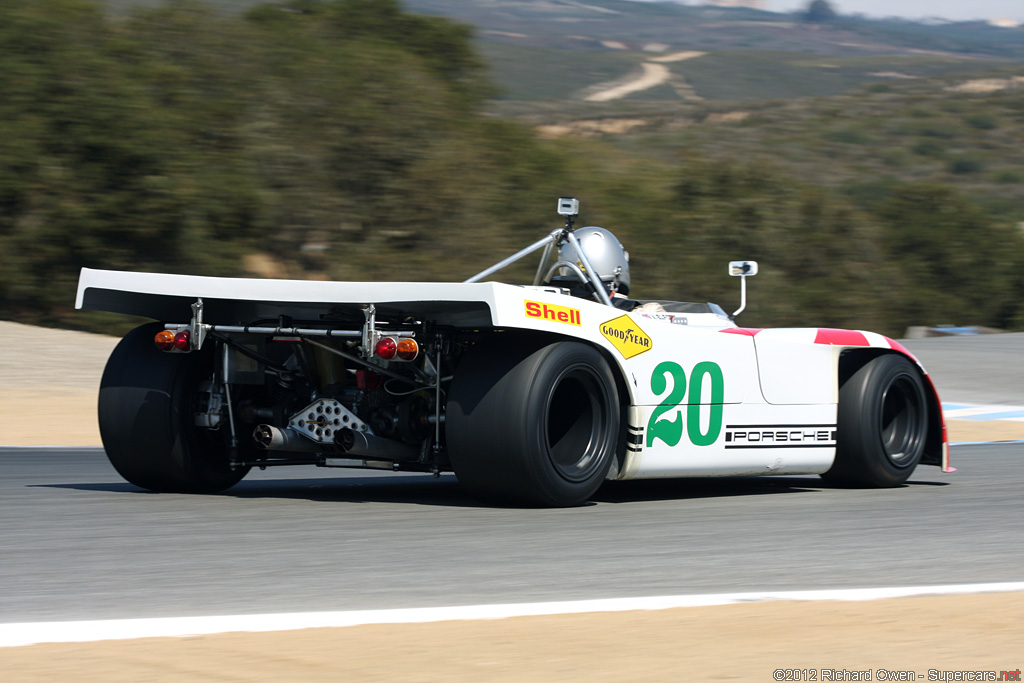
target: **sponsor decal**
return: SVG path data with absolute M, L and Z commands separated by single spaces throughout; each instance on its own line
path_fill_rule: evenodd
M 540 319 L 577 326 L 581 326 L 581 314 L 579 309 L 563 306 L 527 300 L 525 302 L 525 315 L 531 318 Z
M 651 339 L 627 314 L 601 324 L 600 329 L 603 336 L 610 341 L 615 348 L 622 354 L 625 359 L 629 359 L 650 350 L 654 346 Z
M 677 314 L 663 313 L 639 313 L 641 317 L 652 319 L 679 325 L 688 325 L 688 318 Z
M 775 425 L 727 425 L 725 432 L 725 449 L 798 448 L 809 448 L 832 447 L 836 445 L 836 424 L 786 425 Z

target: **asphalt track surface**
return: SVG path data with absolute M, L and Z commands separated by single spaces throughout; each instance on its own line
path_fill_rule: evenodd
M 962 402 L 967 403 L 1024 405 L 1024 333 L 928 338 L 902 342 L 921 362 L 930 374 L 944 403 Z
M 487 508 L 465 494 L 453 478 L 289 467 L 255 473 L 223 495 L 197 496 L 146 493 L 120 480 L 100 450 L 0 449 L 0 593 L 0 622 L 18 622 L 394 608 L 767 590 L 788 590 L 1018 581 L 1021 577 L 1024 529 L 1019 482 L 1024 481 L 1024 444 L 953 447 L 954 475 L 923 466 L 904 488 L 885 490 L 829 489 L 816 477 L 621 482 L 606 485 L 590 505 L 566 510 Z

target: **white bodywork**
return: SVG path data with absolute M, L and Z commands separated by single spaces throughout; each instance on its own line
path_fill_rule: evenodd
M 583 340 L 603 350 L 617 368 L 629 398 L 629 446 L 622 466 L 614 470 L 617 478 L 821 473 L 829 469 L 834 459 L 838 392 L 837 363 L 842 348 L 869 347 L 907 353 L 894 342 L 874 333 L 809 329 L 743 330 L 726 317 L 704 312 L 691 315 L 627 312 L 593 301 L 572 297 L 550 287 L 525 287 L 492 282 L 462 283 L 408 283 L 322 282 L 204 277 L 82 269 L 76 307 L 140 315 L 171 323 L 186 323 L 191 315 L 190 304 L 202 297 L 208 322 L 235 326 L 283 314 L 310 317 L 338 306 L 374 305 L 379 311 L 398 310 L 463 329 L 532 330 Z M 948 465 L 943 438 L 942 466 Z

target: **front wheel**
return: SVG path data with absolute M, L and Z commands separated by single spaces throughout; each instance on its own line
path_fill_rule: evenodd
M 887 354 L 872 359 L 855 372 L 840 389 L 838 409 L 837 454 L 832 468 L 821 476 L 837 483 L 875 487 L 894 487 L 906 481 L 919 463 L 925 447 L 928 427 L 928 404 L 921 376 L 911 361 L 901 355 Z
M 115 348 L 108 361 L 101 382 L 98 410 L 100 433 L 109 460 L 120 475 L 129 482 L 142 488 L 163 492 L 210 493 L 226 489 L 240 481 L 248 471 L 248 467 L 232 469 L 229 464 L 224 433 L 195 427 L 194 412 L 199 383 L 212 375 L 212 348 L 186 354 L 165 353 L 155 348 L 152 337 L 164 326 L 157 323 L 141 325 L 128 333 Z
M 538 506 L 576 506 L 591 497 L 605 479 L 614 458 L 620 424 L 618 395 L 614 378 L 600 351 L 578 342 L 557 342 L 528 353 L 513 343 L 477 345 L 459 365 L 451 386 L 446 419 L 446 433 L 449 455 L 458 480 L 472 493 L 484 499 Z

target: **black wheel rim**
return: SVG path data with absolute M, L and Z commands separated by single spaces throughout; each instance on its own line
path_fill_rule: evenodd
M 550 393 L 546 412 L 545 439 L 550 462 L 561 477 L 572 482 L 580 482 L 588 480 L 600 470 L 606 445 L 605 431 L 608 421 L 604 388 L 589 367 L 580 366 L 569 369 L 561 375 Z
M 880 413 L 880 434 L 884 451 L 889 461 L 898 468 L 914 465 L 923 445 L 925 419 L 924 408 L 924 398 L 919 385 L 912 376 L 904 373 L 894 378 L 884 393 Z

